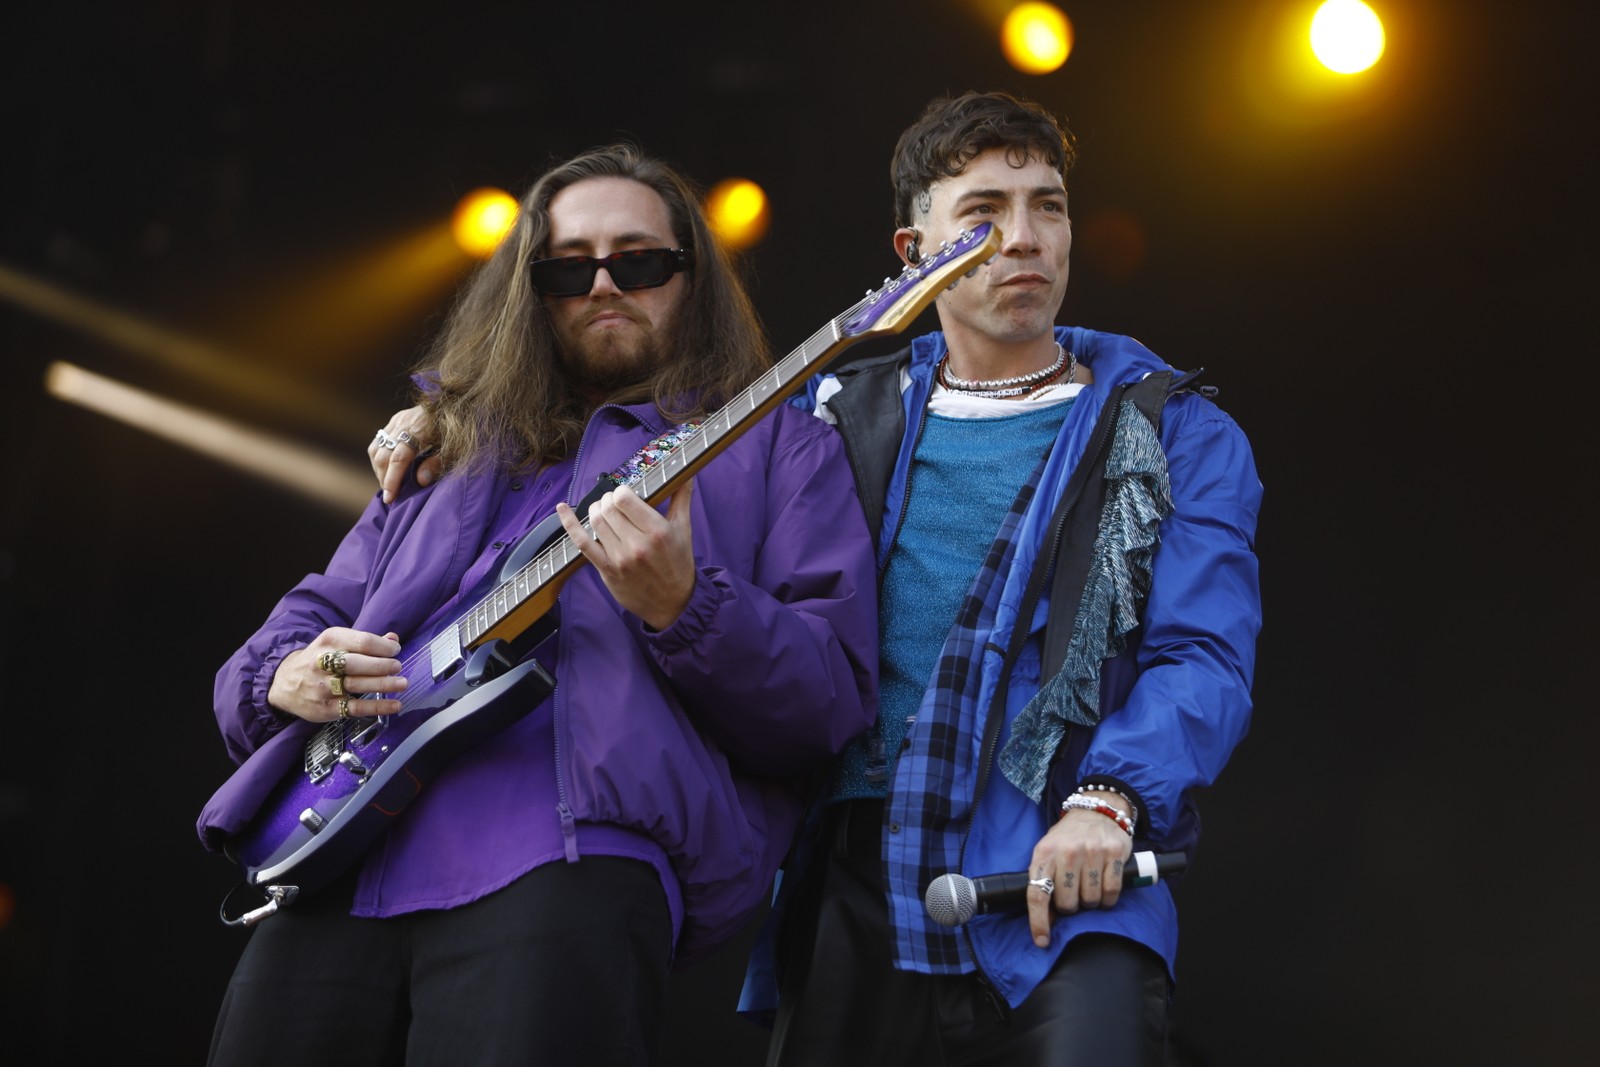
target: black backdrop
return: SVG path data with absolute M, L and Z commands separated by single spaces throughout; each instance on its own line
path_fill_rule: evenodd
M 322 563 L 354 512 L 316 506 L 227 466 L 44 395 L 43 368 L 59 358 L 352 458 L 404 395 L 404 372 L 437 325 L 459 271 L 367 318 L 317 315 L 306 294 L 338 303 L 359 254 L 435 224 L 471 186 L 523 187 L 549 157 L 630 136 L 706 181 L 738 173 L 763 183 L 776 205 L 772 231 L 746 261 L 772 339 L 785 352 L 891 269 L 886 161 L 896 134 L 936 92 L 1000 86 L 1035 96 L 1065 114 L 1082 141 L 1071 193 L 1078 240 L 1065 320 L 1135 334 L 1181 367 L 1202 366 L 1254 443 L 1267 494 L 1260 536 L 1266 607 L 1253 731 L 1204 803 L 1208 837 L 1179 901 L 1185 923 L 1174 1044 L 1184 1063 L 1587 1062 L 1599 1048 L 1586 1011 L 1600 991 L 1585 951 L 1593 698 L 1583 687 L 1594 574 L 1583 534 L 1593 449 L 1581 447 L 1592 342 L 1580 322 L 1593 284 L 1594 17 L 1588 4 L 1403 1 L 1378 5 L 1392 36 L 1379 72 L 1335 100 L 1276 89 L 1259 56 L 1287 3 L 1076 2 L 1077 51 L 1059 74 L 1027 78 L 1000 61 L 981 4 L 727 5 L 575 5 L 559 16 L 527 5 L 465 0 L 423 14 L 371 5 L 138 2 L 11 6 L 1 18 L 0 265 L 235 353 L 234 371 L 266 366 L 295 382 L 301 402 L 287 409 L 224 388 L 15 302 L 0 300 L 5 468 L 0 550 L 0 876 L 12 903 L 0 936 L 0 1059 L 46 1062 L 133 1052 L 196 1063 L 241 939 L 213 914 L 234 873 L 195 843 L 192 817 L 229 768 L 208 713 L 212 673 L 290 584 Z M 761 1033 L 731 1015 L 745 941 L 673 982 L 672 1062 L 759 1062 Z

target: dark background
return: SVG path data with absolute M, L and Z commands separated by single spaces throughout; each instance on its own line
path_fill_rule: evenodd
M 1240 1 L 1070 3 L 1078 43 L 1065 69 L 1043 78 L 1015 74 L 998 55 L 989 6 L 975 0 L 804 5 L 458 3 L 414 6 L 133 0 L 9 6 L 0 19 L 0 266 L 231 353 L 221 380 L 128 349 L 60 318 L 0 298 L 5 471 L 0 562 L 0 1060 L 54 1062 L 133 1053 L 198 1063 L 242 937 L 214 914 L 236 872 L 196 844 L 192 819 L 229 770 L 209 712 L 213 672 L 296 579 L 321 565 L 362 501 L 334 510 L 45 394 L 43 368 L 59 358 L 357 461 L 374 428 L 405 401 L 405 373 L 437 326 L 466 261 L 366 288 L 379 252 L 437 229 L 463 192 L 486 183 L 521 191 L 550 158 L 627 135 L 708 183 L 734 173 L 761 182 L 775 204 L 771 233 L 746 262 L 775 346 L 787 352 L 892 269 L 887 161 L 896 136 L 933 94 L 1009 87 L 1064 113 L 1081 140 L 1071 187 L 1077 242 L 1064 320 L 1135 335 L 1182 368 L 1200 366 L 1252 440 L 1267 493 L 1259 538 L 1265 601 L 1254 729 L 1204 803 L 1208 837 L 1179 899 L 1185 925 L 1174 1019 L 1175 1055 L 1190 1064 L 1595 1062 L 1592 788 L 1595 699 L 1586 687 L 1595 576 L 1583 530 L 1595 474 L 1587 435 L 1594 229 L 1596 15 L 1591 4 L 1374 0 L 1390 34 L 1380 67 L 1329 92 L 1288 87 L 1270 59 L 1279 23 L 1307 5 Z M 670 1063 L 759 1062 L 762 1033 L 732 1015 L 745 944 L 674 981 Z M 289 383 L 290 403 L 226 384 L 265 370 Z

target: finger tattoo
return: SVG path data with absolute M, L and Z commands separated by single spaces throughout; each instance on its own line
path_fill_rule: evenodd
M 1099 871 L 1095 869 L 1091 869 L 1086 874 L 1088 885 L 1092 887 L 1098 887 L 1099 883 Z
M 1063 884 L 1068 888 L 1072 888 L 1074 885 L 1075 874 L 1070 872 L 1063 875 Z

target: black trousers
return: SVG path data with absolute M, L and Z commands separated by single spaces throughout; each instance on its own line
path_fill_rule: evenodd
M 656 871 L 648 864 L 628 859 L 591 855 L 574 864 L 558 861 L 536 869 L 496 893 L 456 909 L 418 912 L 389 919 L 360 919 L 349 916 L 353 879 L 295 904 L 255 927 L 227 990 L 214 1032 L 210 1062 L 217 1067 L 240 1065 L 425 1065 L 648 1064 L 658 1057 L 671 942 L 671 919 Z
M 780 1001 L 768 1058 L 768 1067 L 898 1067 L 947 1067 L 1055 1065 L 1062 1067 L 1158 1067 L 1164 1062 L 1169 984 L 1165 964 L 1152 950 L 1129 940 L 1105 934 L 1075 938 L 1044 982 L 1015 1011 L 977 975 L 927 975 L 894 970 L 880 855 L 881 803 L 857 801 L 839 805 L 828 813 L 816 862 L 793 902 L 779 945 Z

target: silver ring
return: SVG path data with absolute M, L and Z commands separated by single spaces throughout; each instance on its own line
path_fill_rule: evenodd
M 1044 892 L 1047 897 L 1053 896 L 1054 890 L 1054 883 L 1052 878 L 1045 877 L 1034 879 L 1030 879 L 1027 884 L 1031 887 L 1038 888 Z
M 600 539 L 598 533 L 597 529 L 591 527 L 590 532 L 591 532 L 592 540 L 595 542 L 599 542 Z
M 376 433 L 374 439 L 374 443 L 382 443 L 387 437 L 386 428 L 380 427 Z
M 401 430 L 395 437 L 396 442 L 400 444 L 410 444 L 413 438 L 409 431 Z

